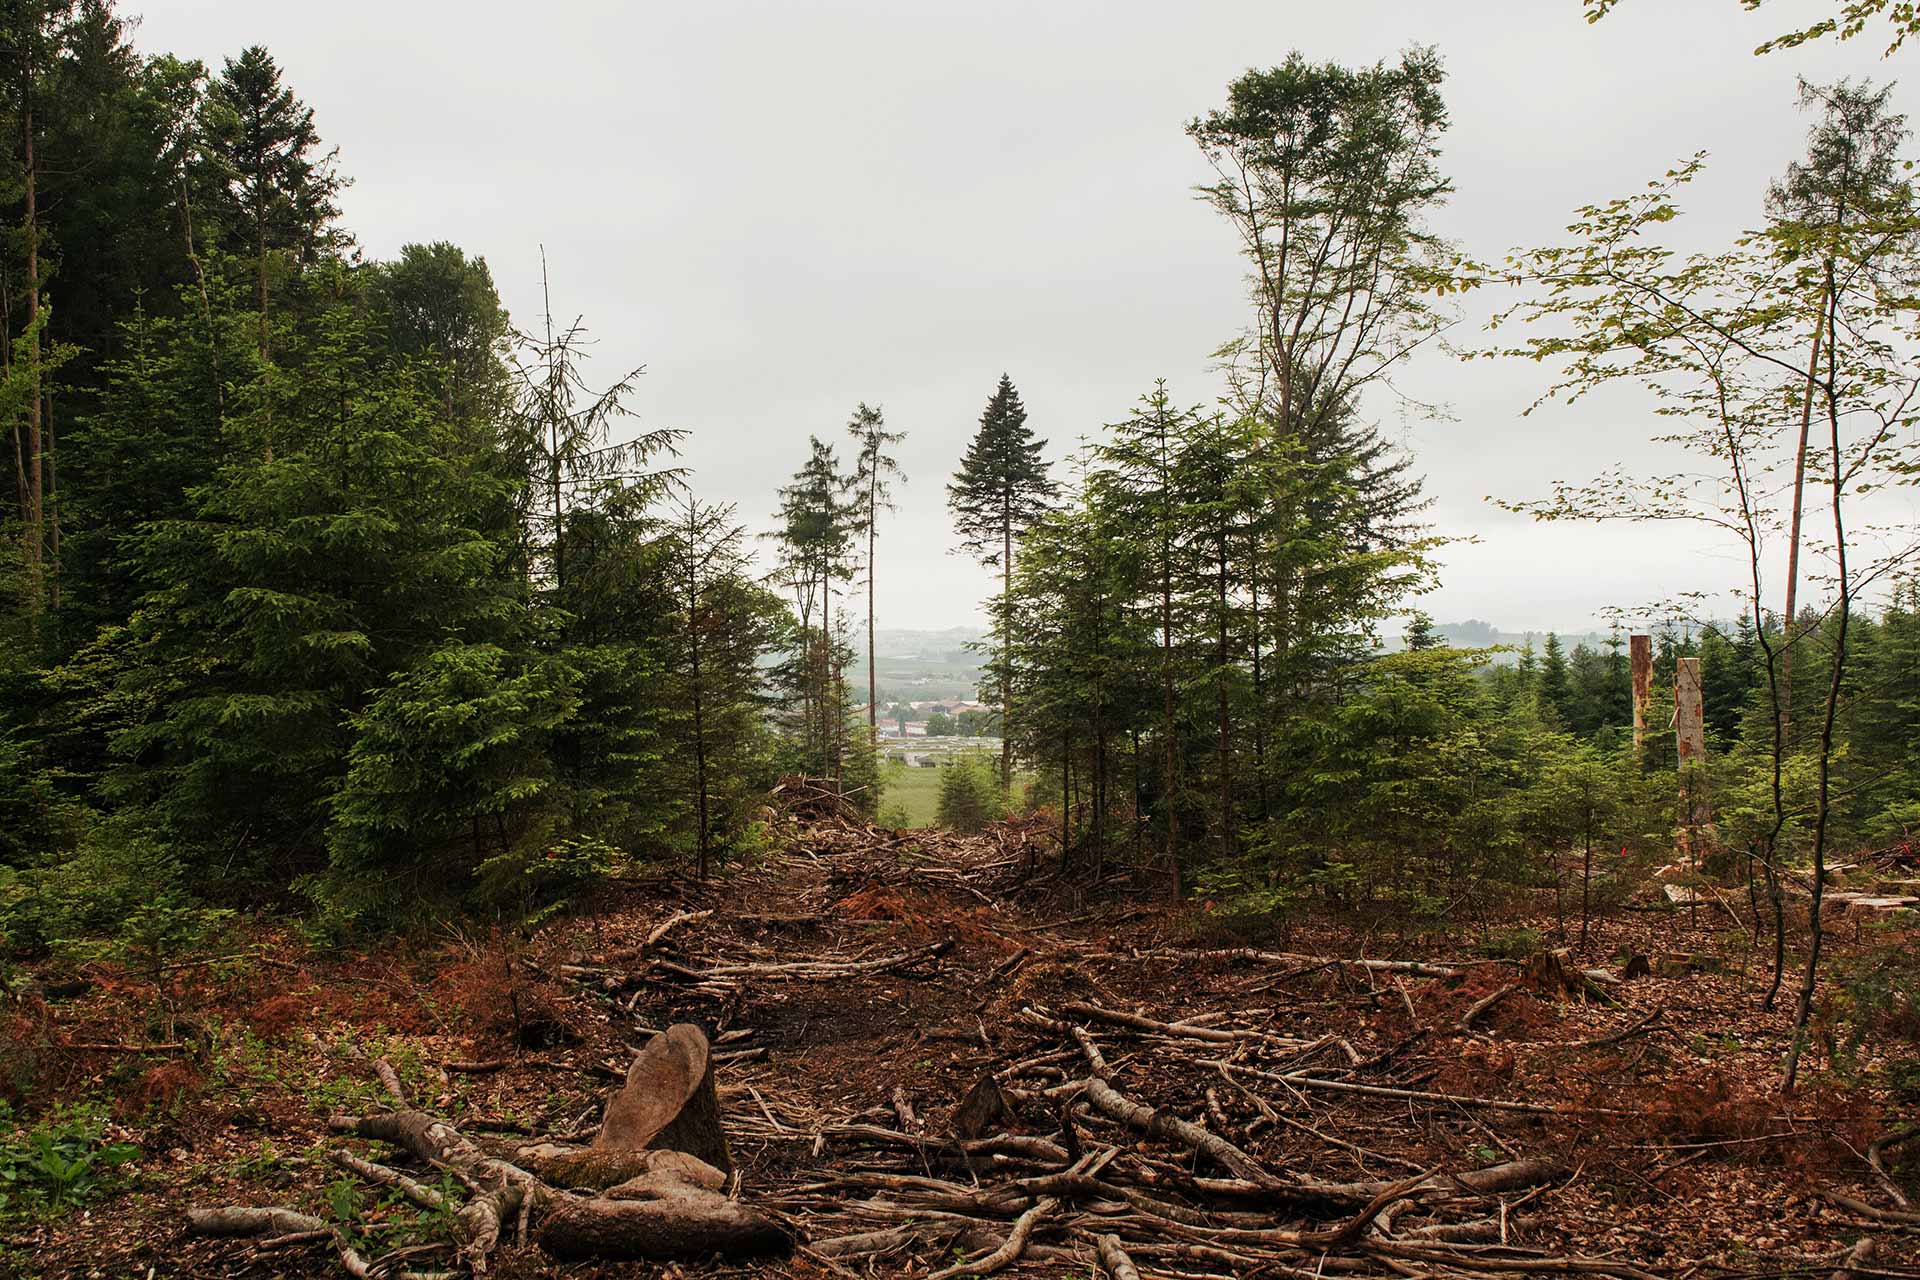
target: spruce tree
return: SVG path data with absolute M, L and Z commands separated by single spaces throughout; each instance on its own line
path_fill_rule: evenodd
M 735 841 L 746 825 L 754 788 L 771 784 L 765 726 L 767 705 L 760 665 L 767 654 L 790 640 L 787 610 L 776 596 L 752 580 L 743 531 L 730 506 L 714 506 L 684 494 L 673 513 L 670 534 L 670 573 L 674 604 L 672 701 L 678 712 L 670 727 L 673 771 L 691 797 L 690 834 L 697 877 L 705 879 L 713 858 Z
M 1049 509 L 1056 492 L 1044 456 L 1045 441 L 1028 428 L 1026 411 L 1009 376 L 1004 372 L 980 419 L 979 426 L 947 490 L 949 504 L 963 547 L 985 567 L 999 567 L 1003 583 L 996 621 L 1002 644 L 1001 661 L 1005 665 L 1007 638 L 1013 626 L 1013 574 L 1016 541 Z M 1012 740 L 1003 733 L 1001 772 L 1003 794 L 1011 795 Z M 1010 679 L 1003 668 L 999 682 L 1002 723 L 1012 722 Z
M 270 359 L 269 297 L 272 259 L 278 253 L 298 267 L 312 266 L 344 240 L 332 226 L 339 213 L 335 200 L 345 181 L 334 172 L 334 151 L 323 151 L 312 110 L 283 83 L 280 65 L 264 47 L 255 45 L 228 61 L 207 90 L 201 111 L 202 178 L 233 252 L 253 259 L 261 361 Z
M 1556 633 L 1549 631 L 1543 648 L 1538 688 L 1541 707 L 1555 727 L 1568 726 L 1573 698 L 1567 661 Z

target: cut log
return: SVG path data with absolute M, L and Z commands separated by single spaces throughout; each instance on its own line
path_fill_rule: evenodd
M 698 1027 L 681 1022 L 652 1037 L 629 1069 L 624 1087 L 610 1104 L 592 1147 L 600 1151 L 630 1152 L 659 1149 L 685 1152 L 727 1173 L 732 1167 L 720 1121 L 708 1040 Z
M 738 1259 L 787 1255 L 793 1249 L 793 1239 L 771 1219 L 715 1192 L 689 1187 L 689 1194 L 640 1199 L 584 1198 L 557 1195 L 548 1199 L 537 1239 L 542 1249 L 561 1261 L 686 1259 L 713 1256 Z

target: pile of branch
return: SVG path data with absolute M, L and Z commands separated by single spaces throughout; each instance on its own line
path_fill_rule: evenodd
M 863 818 L 850 796 L 834 779 L 795 774 L 783 776 L 770 792 L 770 800 L 785 816 L 799 823 L 810 825 L 835 822 L 859 823 Z
M 1650 1280 L 1648 1272 L 1619 1259 L 1578 1257 L 1526 1244 L 1533 1220 L 1522 1213 L 1569 1177 L 1555 1162 L 1521 1156 L 1479 1168 L 1426 1168 L 1327 1137 L 1375 1164 L 1398 1165 L 1407 1176 L 1336 1181 L 1289 1171 L 1258 1155 L 1258 1131 L 1304 1126 L 1282 1114 L 1286 1096 L 1327 1089 L 1389 1095 L 1406 1106 L 1557 1112 L 1557 1105 L 1439 1093 L 1362 1081 L 1350 1047 L 1329 1037 L 1301 1040 L 1221 1014 L 1170 1021 L 1127 1010 L 1075 1002 L 1020 1007 L 1013 1020 L 1038 1036 L 954 1106 L 947 1136 L 929 1133 L 902 1089 L 893 1096 L 899 1127 L 865 1123 L 824 1126 L 816 1139 L 817 1177 L 770 1202 L 807 1225 L 811 1252 L 840 1266 L 876 1264 L 897 1273 L 916 1259 L 933 1269 L 929 1280 L 990 1274 L 1026 1260 L 1131 1278 L 1146 1268 L 1163 1275 L 1282 1274 L 1307 1278 L 1338 1271 L 1432 1275 L 1577 1272 Z M 957 1249 L 966 1260 L 938 1268 Z M 1269 1083 L 1286 1092 L 1270 1103 Z

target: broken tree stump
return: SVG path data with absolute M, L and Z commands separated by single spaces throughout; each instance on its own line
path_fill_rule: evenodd
M 785 1254 L 793 1242 L 778 1222 L 723 1194 L 731 1166 L 720 1118 L 709 1043 L 700 1028 L 682 1022 L 654 1035 L 633 1062 L 620 1093 L 610 1102 L 599 1131 L 588 1148 L 526 1148 L 522 1151 L 550 1182 L 599 1192 L 593 1197 L 553 1195 L 546 1204 L 537 1241 L 559 1260 L 666 1260 L 716 1255 L 733 1259 Z
M 622 1090 L 609 1105 L 600 1130 L 591 1145 L 596 1150 L 633 1151 L 660 1149 L 689 1153 L 726 1174 L 732 1167 L 721 1125 L 710 1050 L 706 1036 L 693 1024 L 679 1023 L 652 1037 L 630 1067 Z

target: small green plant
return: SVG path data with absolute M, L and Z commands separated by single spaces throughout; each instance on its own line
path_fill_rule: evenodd
M 60 1212 L 83 1204 L 109 1187 L 118 1169 L 140 1158 L 140 1149 L 131 1144 L 105 1140 L 103 1116 L 93 1113 L 77 1113 L 49 1121 L 0 1144 L 0 1221 L 10 1216 Z

